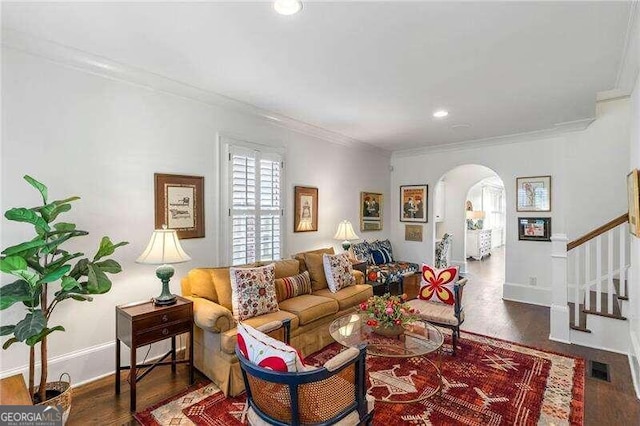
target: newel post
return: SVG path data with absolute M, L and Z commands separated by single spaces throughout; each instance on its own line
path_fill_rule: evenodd
M 566 343 L 570 343 L 570 320 L 568 304 L 567 262 L 567 244 L 568 240 L 566 234 L 554 234 L 551 238 L 552 243 L 551 264 L 551 285 L 552 295 L 550 314 L 550 332 L 549 339 Z

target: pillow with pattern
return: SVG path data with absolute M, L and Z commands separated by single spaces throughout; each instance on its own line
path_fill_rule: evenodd
M 418 297 L 423 300 L 451 305 L 455 304 L 455 298 L 454 287 L 457 280 L 458 270 L 457 266 L 444 269 L 436 269 L 423 263 L 421 273 L 421 282 Z
M 232 293 L 232 308 L 234 316 L 238 321 L 264 314 L 279 311 L 274 281 L 274 272 L 275 268 L 274 263 L 266 266 L 253 268 L 229 268 Z
M 278 303 L 279 302 L 298 296 L 305 294 L 312 294 L 312 289 L 309 271 L 304 271 L 303 273 L 288 277 L 275 279 L 275 286 Z
M 370 244 L 366 241 L 362 242 L 353 244 L 350 249 L 357 260 L 361 261 L 365 261 L 370 264 L 375 263 L 371 255 L 371 249 Z
M 337 292 L 341 289 L 355 284 L 355 278 L 352 274 L 352 265 L 347 252 L 336 255 L 323 254 L 323 264 L 328 285 L 329 290 L 333 293 Z
M 297 372 L 308 371 L 297 351 L 292 347 L 259 331 L 247 324 L 238 323 L 237 328 L 237 346 L 244 357 L 251 362 L 261 367 L 281 372 Z
M 370 248 L 372 251 L 375 250 L 382 250 L 388 255 L 389 261 L 385 263 L 390 263 L 394 262 L 393 255 L 392 246 L 390 240 L 386 239 L 387 240 L 381 240 L 370 243 Z

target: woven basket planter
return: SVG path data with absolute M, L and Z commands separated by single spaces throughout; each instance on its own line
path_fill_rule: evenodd
M 379 335 L 387 337 L 395 337 L 400 335 L 404 333 L 404 327 L 400 325 L 395 325 L 391 327 L 380 326 L 373 328 L 373 332 Z
M 72 389 L 70 383 L 71 379 L 67 373 L 63 373 L 58 381 L 52 382 L 48 382 L 46 385 L 46 391 L 56 391 L 60 394 L 35 405 L 46 406 L 61 406 L 63 411 L 62 418 L 63 426 L 67 421 L 71 410 L 72 394 Z M 62 379 L 65 375 L 69 377 L 69 381 L 63 381 Z M 38 393 L 39 387 L 35 387 L 35 393 Z

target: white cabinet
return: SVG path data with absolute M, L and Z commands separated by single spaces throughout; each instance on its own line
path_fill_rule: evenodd
M 488 230 L 467 230 L 466 233 L 467 238 L 466 243 L 466 256 L 480 261 L 483 257 L 491 254 L 492 238 L 492 232 L 489 228 Z
M 446 201 L 445 193 L 446 189 L 445 182 L 441 180 L 435 185 L 434 192 L 434 200 L 433 204 L 434 214 L 434 222 L 443 222 L 445 219 L 445 199 Z

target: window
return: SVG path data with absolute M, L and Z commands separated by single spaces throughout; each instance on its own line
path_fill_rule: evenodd
M 281 196 L 283 160 L 281 154 L 236 146 L 229 146 L 229 179 L 230 209 L 229 207 L 231 250 L 230 258 L 232 266 L 255 262 L 281 259 L 282 239 L 282 200 Z

